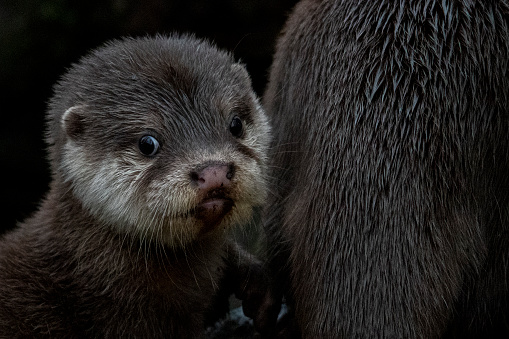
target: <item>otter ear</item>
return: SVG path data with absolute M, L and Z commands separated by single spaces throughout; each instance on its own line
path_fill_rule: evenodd
M 76 140 L 80 138 L 83 134 L 85 130 L 85 117 L 84 112 L 86 107 L 82 105 L 76 105 L 78 106 L 73 106 L 66 110 L 62 116 L 61 120 L 61 124 L 62 128 L 67 135 L 72 139 Z

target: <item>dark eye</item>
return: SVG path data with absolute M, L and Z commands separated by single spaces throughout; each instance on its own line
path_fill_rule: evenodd
M 154 156 L 157 152 L 159 148 L 159 142 L 154 137 L 147 135 L 140 138 L 138 146 L 142 154 L 146 156 Z
M 230 131 L 234 137 L 241 137 L 243 133 L 243 129 L 242 120 L 237 116 L 235 116 L 232 120 L 230 126 Z

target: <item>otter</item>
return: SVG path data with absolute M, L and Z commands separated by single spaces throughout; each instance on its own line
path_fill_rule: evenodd
M 0 337 L 48 336 L 55 337 L 173 337 L 190 338 L 203 336 L 206 320 L 214 316 L 215 307 L 224 306 L 217 296 L 230 291 L 245 301 L 245 311 L 255 310 L 264 293 L 263 284 L 266 280 L 259 262 L 237 245 L 228 232 L 236 225 L 246 225 L 259 212 L 267 194 L 266 166 L 270 129 L 244 66 L 234 61 L 234 56 L 193 35 L 174 35 L 114 40 L 93 51 L 71 67 L 54 88 L 54 94 L 48 105 L 46 138 L 52 175 L 49 191 L 34 215 L 3 237 L 0 243 Z
M 443 1 L 439 2 L 335 1 L 303 0 L 294 8 L 278 40 L 269 80 L 262 102 L 268 115 L 274 136 L 270 151 L 270 188 L 265 227 L 269 243 L 270 265 L 280 294 L 284 294 L 291 310 L 281 331 L 285 333 L 299 332 L 305 338 L 397 337 L 410 338 L 509 336 L 509 99 L 509 8 L 506 1 Z

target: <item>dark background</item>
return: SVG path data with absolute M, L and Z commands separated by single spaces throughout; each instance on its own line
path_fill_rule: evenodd
M 78 1 L 50 0 L 0 0 L 0 111 L 1 115 L 0 130 L 1 188 L 0 204 L 2 213 L 0 232 L 11 228 L 34 212 L 47 189 L 50 178 L 43 139 L 44 135 L 44 116 L 46 104 L 52 93 L 52 86 L 71 64 L 92 49 L 111 39 L 127 35 L 136 36 L 159 33 L 190 32 L 200 37 L 212 40 L 221 48 L 232 51 L 236 58 L 246 64 L 252 78 L 255 91 L 261 95 L 265 86 L 276 39 L 296 0 L 240 0 L 236 1 L 190 0 L 171 1 L 157 0 L 98 0 Z

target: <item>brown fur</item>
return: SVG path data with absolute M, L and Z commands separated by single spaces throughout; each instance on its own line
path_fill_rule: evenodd
M 201 337 L 206 317 L 215 312 L 217 294 L 234 292 L 253 309 L 263 294 L 263 275 L 258 264 L 229 239 L 227 231 L 233 224 L 247 223 L 263 201 L 265 186 L 265 154 L 269 131 L 244 67 L 234 63 L 231 56 L 202 41 L 189 37 L 160 37 L 153 38 L 127 39 L 110 43 L 94 51 L 71 68 L 57 85 L 48 112 L 48 140 L 53 176 L 49 192 L 36 213 L 0 241 L 0 337 L 7 337 L 142 337 Z M 141 154 L 137 141 L 145 134 L 155 135 L 161 145 L 158 154 L 149 157 Z M 218 169 L 224 161 L 231 170 L 226 178 L 214 178 L 215 182 L 208 183 L 199 176 L 203 168 Z M 243 123 L 243 135 L 233 135 L 229 128 L 233 115 L 239 116 Z M 206 210 L 215 201 L 223 210 Z
M 264 102 L 274 133 L 271 166 L 273 194 L 269 198 L 266 228 L 272 245 L 272 265 L 278 285 L 294 310 L 295 321 L 304 338 L 374 337 L 431 338 L 446 336 L 509 336 L 509 270 L 509 3 L 505 1 L 305 1 L 299 3 L 291 15 L 279 40 Z

